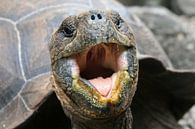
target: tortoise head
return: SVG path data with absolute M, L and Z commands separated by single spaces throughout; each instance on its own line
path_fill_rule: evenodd
M 52 69 L 54 84 L 54 88 L 58 98 L 59 99 L 66 114 L 72 114 L 87 119 L 102 119 L 116 116 L 124 112 L 131 103 L 136 87 L 138 75 L 138 61 L 136 55 L 136 48 L 135 39 L 132 30 L 116 11 L 108 11 L 92 10 L 80 14 L 77 16 L 72 16 L 68 17 L 64 20 L 59 28 L 53 35 L 49 46 L 52 65 Z

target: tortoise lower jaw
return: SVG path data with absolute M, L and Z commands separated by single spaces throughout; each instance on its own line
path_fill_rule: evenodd
M 127 71 L 118 71 L 118 72 L 113 74 L 112 77 L 107 77 L 110 78 L 111 78 L 111 86 L 107 93 L 105 95 L 104 92 L 106 91 L 101 91 L 101 89 L 97 89 L 94 85 L 90 83 L 91 82 L 87 80 L 82 78 L 74 78 L 73 81 L 72 86 L 72 90 L 75 92 L 79 92 L 87 98 L 90 99 L 92 98 L 95 103 L 100 106 L 104 107 L 108 104 L 112 105 L 112 106 L 116 105 L 121 102 L 120 101 L 122 94 L 121 96 L 124 87 L 129 84 L 129 80 L 131 80 L 129 75 Z M 103 81 L 101 86 L 109 86 L 105 84 L 102 84 L 106 82 Z M 98 80 L 100 81 L 104 80 L 102 79 Z M 103 90 L 105 90 L 104 88 Z

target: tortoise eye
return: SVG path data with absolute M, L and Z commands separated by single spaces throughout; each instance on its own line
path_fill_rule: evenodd
M 112 13 L 111 11 L 111 18 L 113 22 L 116 26 L 119 30 L 120 29 L 122 25 L 122 24 L 124 21 L 123 20 L 118 13 L 113 11 Z
M 75 30 L 74 28 L 66 27 L 64 27 L 61 31 L 65 37 L 72 37 Z
M 115 24 L 119 30 L 121 27 L 122 20 L 121 19 L 117 19 L 115 22 Z
M 73 38 L 74 33 L 76 30 L 76 21 L 75 23 L 76 20 L 74 16 L 70 16 L 66 18 L 61 25 L 61 26 L 58 31 L 60 33 L 65 37 L 71 38 L 72 36 Z

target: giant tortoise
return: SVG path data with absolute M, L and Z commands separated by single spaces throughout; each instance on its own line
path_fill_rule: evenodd
M 177 122 L 182 116 L 195 102 L 195 69 L 174 68 L 173 64 L 184 59 L 178 58 L 173 62 L 165 52 L 161 45 L 147 27 L 143 24 L 139 18 L 115 1 L 111 0 L 74 0 L 70 1 L 66 0 L 18 1 L 13 1 L 7 0 L 0 3 L 0 37 L 1 41 L 0 46 L 1 49 L 0 54 L 1 59 L 0 70 L 0 129 L 11 129 L 50 128 L 61 129 L 65 128 L 82 129 L 164 129 L 181 129 Z M 51 92 L 54 90 L 56 95 Z

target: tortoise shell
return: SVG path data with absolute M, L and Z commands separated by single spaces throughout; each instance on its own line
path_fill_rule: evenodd
M 50 62 L 48 48 L 48 42 L 53 31 L 57 29 L 63 20 L 68 16 L 77 14 L 83 11 L 96 8 L 101 9 L 112 9 L 118 11 L 123 18 L 127 20 L 134 31 L 136 36 L 136 40 L 139 52 L 140 66 L 140 82 L 137 86 L 142 85 L 142 80 L 148 79 L 149 80 L 159 80 L 159 82 L 164 82 L 159 87 L 167 86 L 166 89 L 168 89 L 173 96 L 173 98 L 179 98 L 179 96 L 183 99 L 190 100 L 190 106 L 194 99 L 194 93 L 195 89 L 194 85 L 195 79 L 195 73 L 194 69 L 187 69 L 183 70 L 182 67 L 178 69 L 175 69 L 172 64 L 174 63 L 165 52 L 161 46 L 150 31 L 134 14 L 128 13 L 127 9 L 115 1 L 109 0 L 105 1 L 87 0 L 75 0 L 69 1 L 65 0 L 41 1 L 26 1 L 22 0 L 18 1 L 12 1 L 8 0 L 6 1 L 2 1 L 0 5 L 0 49 L 1 47 L 0 54 L 1 59 L 0 70 L 0 128 L 10 129 L 15 127 L 24 122 L 36 112 L 51 93 L 50 74 Z M 175 114 L 182 115 L 189 107 L 189 105 L 183 109 Z M 188 94 L 186 98 L 180 96 L 180 95 Z M 137 96 L 141 93 L 139 88 L 136 96 Z M 135 97 L 135 102 L 138 98 L 140 97 Z M 135 103 L 133 107 L 137 107 Z M 146 75 L 149 78 L 145 78 Z M 138 116 L 140 114 L 134 114 Z M 160 115 L 159 118 L 163 118 Z

